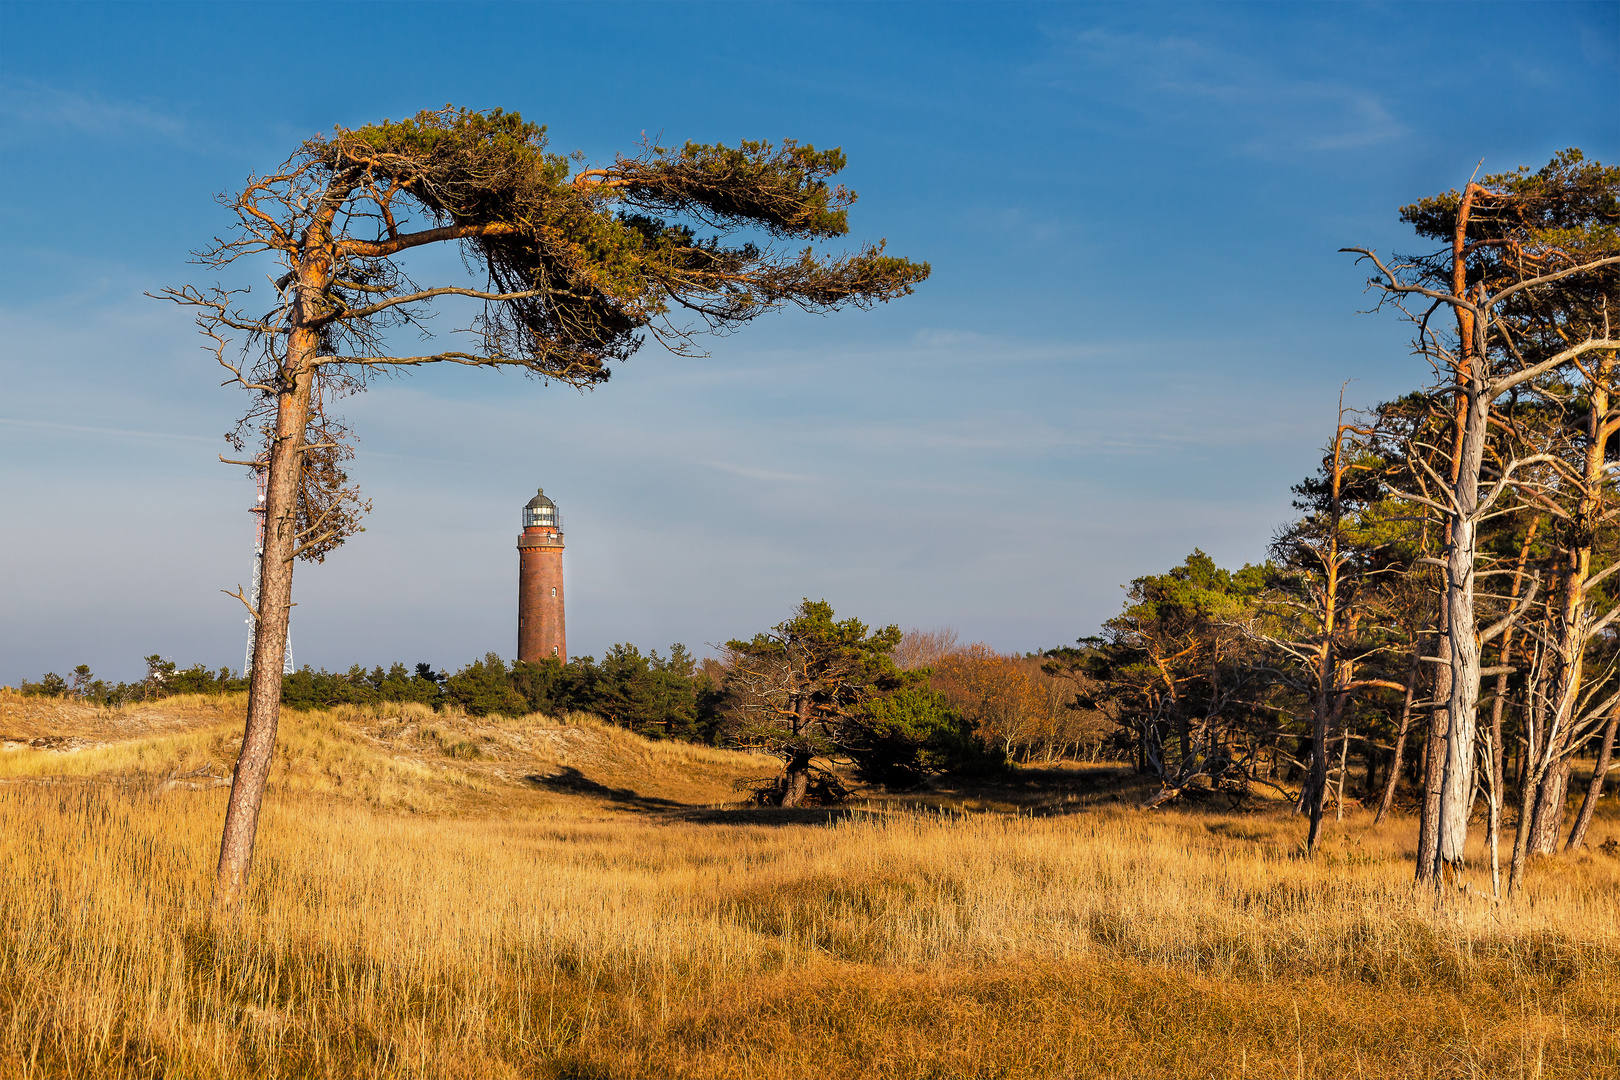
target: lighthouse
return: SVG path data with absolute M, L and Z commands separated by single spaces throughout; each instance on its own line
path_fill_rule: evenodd
M 534 664 L 553 656 L 563 663 L 567 663 L 562 564 L 564 545 L 561 518 L 555 503 L 540 490 L 523 508 L 521 533 L 518 538 L 519 564 L 518 660 Z

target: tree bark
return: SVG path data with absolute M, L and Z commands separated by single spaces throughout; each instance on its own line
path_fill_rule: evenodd
M 299 488 L 320 334 L 313 305 L 330 283 L 333 261 L 328 251 L 331 209 L 319 213 L 307 232 L 296 273 L 297 291 L 285 358 L 280 368 L 276 423 L 267 469 L 264 542 L 253 661 L 243 742 L 236 766 L 223 829 L 213 898 L 216 911 L 231 907 L 242 898 L 251 866 L 260 811 L 273 755 L 281 701 L 281 688 L 299 521 Z
M 1508 889 L 1509 897 L 1515 895 L 1522 886 L 1533 816 L 1536 794 L 1546 759 L 1541 750 L 1546 724 L 1545 695 L 1536 692 L 1535 684 L 1541 677 L 1538 660 L 1531 670 L 1532 682 L 1527 701 L 1520 711 L 1525 723 L 1525 745 L 1522 751 L 1519 790 L 1519 813 L 1516 826 Z
M 1612 761 L 1617 732 L 1620 727 L 1620 709 L 1612 712 L 1601 740 L 1598 758 L 1575 824 L 1566 845 L 1566 850 L 1572 851 L 1580 849 L 1584 843 L 1586 833 L 1594 813 L 1596 804 L 1601 796 L 1605 778 Z
M 1341 725 L 1343 712 L 1347 699 L 1342 693 L 1329 707 L 1325 701 L 1313 728 L 1313 750 L 1310 776 L 1308 781 L 1310 826 L 1307 841 L 1307 851 L 1314 852 L 1320 840 L 1328 782 L 1329 741 L 1333 731 Z
M 1478 370 L 1473 357 L 1485 355 L 1483 335 L 1472 312 L 1459 305 L 1452 305 L 1458 325 L 1458 352 L 1455 371 L 1455 421 L 1451 464 L 1452 506 L 1447 519 L 1445 593 L 1440 609 L 1449 665 L 1436 680 L 1435 702 L 1446 700 L 1444 742 L 1438 763 L 1438 783 L 1428 785 L 1419 854 L 1418 877 L 1440 883 L 1442 866 L 1461 869 L 1472 783 L 1474 728 L 1480 664 L 1473 602 L 1478 490 L 1490 405 L 1489 395 L 1482 393 L 1488 373 Z M 1482 189 L 1471 183 L 1465 188 L 1453 234 L 1452 293 L 1459 298 L 1467 294 L 1466 234 L 1474 194 Z M 1428 860 L 1423 857 L 1432 832 L 1433 838 Z
M 1552 855 L 1558 850 L 1567 803 L 1568 785 L 1571 768 L 1569 760 L 1565 757 L 1550 764 L 1542 778 L 1533 805 L 1528 844 L 1529 854 Z
M 1344 796 L 1348 767 L 1348 744 L 1352 735 L 1348 729 L 1344 729 L 1341 734 L 1340 739 L 1339 775 L 1336 796 L 1336 821 L 1343 821 Z
M 1493 897 L 1500 901 L 1501 895 L 1500 857 L 1499 852 L 1502 812 L 1505 802 L 1504 750 L 1502 724 L 1508 677 L 1506 672 L 1499 672 L 1495 679 L 1490 728 L 1490 811 L 1487 829 L 1487 842 L 1491 866 Z M 1509 604 L 1516 602 L 1520 594 L 1529 553 L 1542 519 L 1539 514 L 1531 522 L 1521 546 L 1509 595 Z M 1512 656 L 1513 628 L 1509 627 L 1503 633 L 1498 655 L 1498 667 L 1508 667 Z
M 799 806 L 806 795 L 813 752 L 809 746 L 801 744 L 793 748 L 787 760 L 781 806 L 791 808 Z M 811 702 L 808 696 L 801 696 L 794 707 L 793 734 L 796 739 L 805 738 L 810 725 Z
M 1424 791 L 1420 814 L 1416 875 L 1419 881 L 1428 882 L 1435 875 L 1439 832 L 1440 806 L 1448 722 L 1446 707 L 1438 705 L 1431 710 L 1428 736 L 1425 745 L 1423 776 Z M 1450 696 L 1450 667 L 1435 664 L 1433 700 L 1442 701 Z M 1445 621 L 1443 617 L 1440 621 L 1440 645 L 1445 643 Z
M 804 750 L 799 750 L 788 760 L 784 782 L 784 788 L 781 806 L 788 808 L 798 807 L 802 803 L 807 791 L 811 754 Z
M 1460 471 L 1453 489 L 1454 510 L 1447 560 L 1446 586 L 1447 634 L 1451 674 L 1444 766 L 1440 797 L 1439 833 L 1434 874 L 1463 869 L 1475 756 L 1476 714 L 1480 677 L 1480 650 L 1475 611 L 1475 584 L 1478 488 L 1488 422 L 1489 401 L 1477 375 L 1469 384 Z
M 214 895 L 216 908 L 228 907 L 240 899 L 250 870 L 260 809 L 272 760 L 279 715 L 297 528 L 297 488 L 313 372 L 307 369 L 296 372 L 291 385 L 279 395 L 276 431 L 268 465 L 266 493 L 264 554 L 261 563 L 260 597 L 244 739 L 236 765 L 221 841 Z

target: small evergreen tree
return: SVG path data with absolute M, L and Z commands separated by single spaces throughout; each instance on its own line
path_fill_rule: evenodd
M 915 787 L 933 774 L 986 775 L 1006 768 L 1006 756 L 989 748 L 968 718 L 952 707 L 943 692 L 912 686 L 869 701 L 850 718 L 842 746 L 855 763 L 856 776 L 897 790 Z

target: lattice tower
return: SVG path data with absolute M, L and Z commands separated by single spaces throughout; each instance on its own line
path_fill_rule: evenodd
M 257 472 L 257 503 L 248 509 L 256 518 L 256 532 L 250 604 L 254 613 L 258 611 L 260 602 L 260 588 L 265 542 L 266 470 L 260 468 Z M 256 617 L 251 612 L 245 620 L 248 630 L 244 665 L 242 670 L 245 677 L 251 672 L 256 634 Z M 295 671 L 289 629 L 284 652 L 283 674 L 291 674 Z

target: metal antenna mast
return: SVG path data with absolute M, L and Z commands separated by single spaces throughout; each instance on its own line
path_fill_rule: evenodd
M 257 502 L 248 511 L 256 516 L 256 539 L 252 578 L 251 605 L 253 612 L 258 612 L 260 600 L 260 586 L 265 538 L 266 473 L 263 468 L 256 470 L 257 484 Z M 256 616 L 250 613 L 245 620 L 248 630 L 245 659 L 243 669 L 244 678 L 251 672 L 256 634 Z M 289 628 L 284 655 L 283 674 L 293 674 L 294 667 Z

